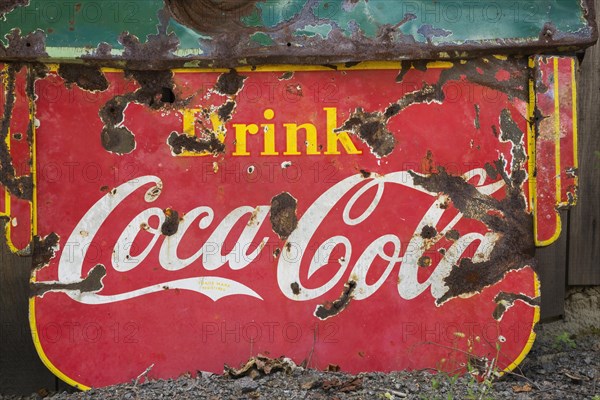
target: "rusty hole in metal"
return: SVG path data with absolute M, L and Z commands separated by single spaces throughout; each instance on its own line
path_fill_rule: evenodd
M 290 286 L 294 295 L 299 295 L 301 290 L 299 284 L 297 282 L 293 282 Z
M 424 239 L 431 239 L 437 236 L 437 231 L 434 226 L 427 225 L 423 227 L 420 236 Z
M 161 102 L 165 103 L 169 103 L 171 104 L 175 102 L 176 98 L 174 93 L 172 89 L 168 87 L 163 87 L 162 89 L 161 98 Z

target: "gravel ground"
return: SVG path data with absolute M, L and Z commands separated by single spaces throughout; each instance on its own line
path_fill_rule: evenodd
M 245 370 L 232 370 L 224 375 L 203 375 L 195 378 L 183 376 L 176 380 L 145 381 L 143 377 L 137 382 L 77 393 L 37 394 L 22 399 L 39 399 L 43 397 L 54 399 L 185 399 L 350 399 L 525 399 L 585 399 L 600 400 L 600 331 L 594 329 L 574 337 L 564 332 L 557 334 L 555 330 L 545 332 L 542 326 L 532 351 L 522 364 L 519 371 L 482 382 L 468 376 L 455 377 L 423 371 L 418 372 L 368 373 L 353 376 L 338 372 L 325 372 L 301 368 L 286 359 L 254 359 Z M 19 398 L 0 396 L 1 400 L 13 400 Z

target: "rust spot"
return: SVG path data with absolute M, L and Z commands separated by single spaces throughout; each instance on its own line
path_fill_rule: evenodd
M 273 253 L 273 257 L 275 258 L 279 257 L 280 253 L 281 255 L 281 250 L 280 248 L 276 248 Z
M 1 40 L 0 43 L 0 58 L 27 59 L 34 60 L 40 57 L 48 56 L 48 55 L 45 49 L 45 41 L 46 37 L 44 32 L 39 29 L 22 36 L 19 28 L 14 28 L 5 36 L 9 45 L 5 47 Z
M 350 280 L 345 284 L 344 289 L 340 297 L 336 300 L 332 302 L 327 302 L 322 305 L 317 306 L 314 313 L 315 316 L 322 320 L 338 315 L 342 311 L 347 308 L 353 296 L 353 293 L 357 285 L 355 281 Z
M 299 295 L 300 293 L 300 287 L 298 283 L 296 282 L 295 282 L 290 285 L 293 293 L 295 295 Z
M 428 60 L 418 60 L 414 61 L 406 60 L 402 60 L 401 63 L 401 69 L 399 73 L 396 78 L 396 82 L 402 82 L 405 76 L 410 70 L 412 68 L 423 72 L 427 70 L 427 66 Z
M 11 121 L 12 114 L 15 103 L 16 89 L 15 85 L 16 79 L 16 75 L 22 66 L 15 64 L 8 64 L 5 81 L 5 90 L 4 113 L 0 122 L 0 182 L 5 188 L 10 193 L 16 197 L 26 200 L 31 200 L 33 192 L 33 181 L 31 175 L 16 176 L 16 172 L 14 167 L 12 158 L 6 142 Z M 33 92 L 33 83 L 39 74 L 43 74 L 45 70 L 38 70 L 36 66 L 32 66 L 28 70 L 26 93 L 30 100 L 35 99 Z M 28 128 L 28 142 L 32 144 L 32 121 L 30 121 Z
M 288 252 L 292 251 L 291 250 L 292 245 L 291 244 L 289 241 L 288 243 L 286 243 L 285 247 Z
M 487 174 L 491 179 L 496 180 L 498 177 L 499 173 L 495 166 L 489 163 L 484 164 L 484 168 Z
M 247 224 L 247 226 L 251 226 L 256 224 L 257 223 L 256 219 L 258 214 L 258 208 L 256 208 L 252 213 Z
M 434 226 L 427 225 L 422 228 L 421 234 L 420 234 L 423 239 L 431 239 L 437 236 L 437 231 Z
M 25 6 L 29 5 L 29 0 L 3 0 L 0 4 L 0 20 L 2 20 L 6 14 L 10 13 L 11 12 L 16 8 L 21 6 Z
M 294 96 L 302 97 L 303 95 L 302 87 L 299 85 L 294 85 L 290 84 L 286 86 L 286 92 Z
M 97 45 L 96 49 L 93 50 L 91 54 L 86 54 L 81 56 L 82 59 L 107 59 L 111 57 L 112 46 L 109 44 L 105 42 L 101 42 Z
M 423 24 L 418 28 L 417 32 L 423 36 L 427 39 L 428 43 L 432 43 L 433 38 L 438 37 L 446 37 L 452 35 L 452 32 L 450 31 L 438 28 L 434 28 L 431 24 Z
M 453 229 L 446 232 L 445 237 L 449 240 L 453 241 L 457 241 L 460 237 L 460 235 L 458 231 Z
M 170 147 L 173 154 L 178 155 L 184 152 L 184 151 L 196 153 L 211 153 L 216 155 L 225 151 L 225 145 L 219 140 L 214 132 L 206 131 L 203 138 L 198 136 L 190 136 L 184 133 L 171 132 L 167 140 L 167 142 Z
M 118 154 L 126 154 L 132 152 L 136 146 L 135 138 L 132 132 L 127 128 L 123 126 L 114 126 L 110 127 L 104 127 L 101 133 L 101 142 L 103 147 L 108 151 Z
M 461 81 L 463 76 L 467 81 L 491 88 L 500 92 L 505 93 L 511 98 L 517 98 L 527 102 L 528 92 L 526 85 L 529 78 L 529 70 L 527 67 L 527 59 L 521 59 L 515 58 L 509 63 L 494 57 L 488 57 L 490 58 L 470 60 L 464 63 L 459 62 L 455 62 L 453 67 L 442 71 L 438 84 L 443 84 L 448 81 Z M 498 73 L 509 73 L 512 78 L 510 82 L 498 81 L 496 77 Z
M 446 198 L 442 200 L 444 201 L 440 201 L 439 208 L 442 209 L 446 209 L 448 208 L 450 204 L 450 200 L 447 198 Z
M 218 93 L 225 95 L 231 96 L 235 96 L 243 87 L 244 82 L 247 76 L 239 75 L 235 69 L 231 69 L 229 72 L 221 74 L 218 78 L 214 88 Z
M 419 258 L 418 263 L 419 266 L 424 268 L 428 267 L 432 265 L 432 261 L 430 257 L 428 256 L 423 256 Z
M 108 89 L 109 83 L 99 67 L 73 64 L 59 64 L 58 73 L 65 81 L 66 86 L 69 87 L 74 83 L 82 89 L 92 91 L 103 91 Z
M 106 270 L 105 266 L 101 264 L 98 264 L 89 271 L 88 276 L 80 281 L 71 283 L 51 282 L 52 283 L 44 282 L 32 282 L 30 285 L 30 297 L 41 296 L 50 291 L 78 291 L 81 293 L 97 292 L 103 288 L 102 280 L 106 274 Z
M 501 132 L 500 139 L 503 141 L 511 141 L 513 146 L 511 153 L 513 157 L 512 164 L 523 165 L 527 162 L 527 153 L 526 153 L 523 141 L 523 133 L 512 118 L 509 109 L 502 109 L 500 117 L 500 124 Z M 525 181 L 526 174 L 524 169 L 513 169 L 512 173 L 514 178 L 521 182 Z M 497 161 L 496 166 L 498 171 L 501 171 L 499 163 Z M 518 174 L 520 176 L 514 176 L 514 174 Z
M 128 68 L 147 69 L 156 69 L 164 65 L 166 60 L 173 60 L 179 58 L 173 53 L 178 49 L 179 41 L 174 31 L 167 32 L 171 15 L 168 10 L 164 9 L 158 11 L 157 15 L 159 22 L 157 26 L 157 33 L 148 35 L 146 42 L 142 43 L 138 37 L 126 31 L 120 35 L 118 40 L 124 47 L 122 59 L 127 60 Z M 97 51 L 104 50 L 98 47 Z M 183 63 L 179 59 L 177 63 Z
M 296 212 L 297 204 L 297 200 L 287 192 L 283 192 L 272 198 L 271 203 L 270 216 L 270 220 L 273 231 L 283 240 L 287 239 L 296 228 L 298 223 Z M 290 243 L 286 244 L 291 247 Z
M 341 127 L 334 130 L 336 133 L 346 131 L 352 132 L 360 137 L 362 141 L 368 144 L 374 154 L 380 157 L 384 157 L 390 154 L 393 150 L 396 144 L 396 140 L 393 134 L 387 128 L 387 120 L 383 114 L 379 112 L 375 112 L 371 113 L 363 111 L 362 108 L 357 108 L 346 122 Z
M 504 314 L 509 308 L 513 306 L 516 301 L 522 301 L 531 306 L 535 307 L 540 306 L 541 302 L 539 297 L 532 298 L 528 296 L 521 294 L 510 293 L 504 292 L 500 292 L 494 299 L 497 305 L 493 312 L 493 317 L 497 320 L 501 320 Z
M 359 169 L 361 170 L 359 171 L 362 177 L 365 178 L 365 179 L 370 177 L 371 176 L 371 172 L 367 171 L 363 169 Z
M 401 111 L 412 104 L 437 101 L 443 101 L 444 95 L 439 87 L 424 84 L 422 89 L 406 94 L 396 102 L 389 105 L 384 112 L 366 112 L 361 108 L 357 108 L 344 123 L 343 125 L 333 131 L 337 133 L 347 131 L 355 134 L 370 147 L 372 153 L 379 157 L 385 157 L 392 153 L 396 144 L 396 139 L 392 133 L 387 129 L 387 124 L 390 119 L 395 116 Z
M 220 120 L 224 122 L 227 122 L 231 117 L 233 111 L 236 105 L 237 104 L 233 101 L 227 101 L 227 102 L 218 108 L 217 114 Z
M 33 270 L 38 270 L 48 265 L 51 259 L 55 258 L 55 253 L 59 248 L 59 237 L 56 233 L 52 233 L 44 237 L 34 236 L 32 242 L 32 266 Z
M 287 71 L 289 72 L 285 72 L 277 79 L 281 81 L 284 80 L 289 80 L 293 78 L 294 74 L 294 72 L 292 71 Z
M 141 87 L 133 93 L 134 97 L 132 101 L 149 106 L 151 108 L 156 110 L 165 107 L 165 102 L 162 100 L 164 91 L 166 89 L 173 91 L 174 85 L 173 76 L 173 72 L 169 70 L 153 71 L 143 70 L 125 70 L 125 76 L 136 80 Z
M 171 208 L 164 209 L 165 220 L 161 226 L 161 233 L 166 236 L 172 236 L 177 232 L 179 223 L 180 222 L 179 213 Z
M 521 166 L 516 164 L 511 179 L 504 174 L 507 183 L 506 190 L 507 196 L 502 200 L 481 193 L 472 185 L 467 182 L 461 177 L 448 175 L 444 168 L 440 167 L 438 173 L 424 176 L 411 172 L 415 183 L 431 192 L 444 193 L 449 196 L 457 209 L 467 218 L 479 220 L 499 236 L 491 252 L 487 261 L 475 262 L 467 258 L 463 258 L 458 266 L 455 266 L 444 280 L 449 289 L 436 303 L 440 304 L 457 296 L 468 295 L 480 292 L 484 288 L 500 281 L 508 271 L 536 265 L 533 256 L 534 247 L 531 229 L 531 215 L 527 214 L 525 201 L 520 190 L 522 175 L 517 173 Z M 503 219 L 495 213 L 490 213 L 489 210 L 497 210 L 503 213 Z
M 427 150 L 426 155 L 421 161 L 421 171 L 428 174 L 436 172 L 436 168 L 434 158 L 433 160 L 433 155 L 431 150 Z
M 172 71 L 147 71 L 125 70 L 125 76 L 136 80 L 140 86 L 135 92 L 115 96 L 104 105 L 98 113 L 104 125 L 101 134 L 101 143 L 106 150 L 120 155 L 132 152 L 136 146 L 134 134 L 123 124 L 124 118 L 124 111 L 129 103 L 134 102 L 145 105 L 152 109 L 173 108 L 180 108 L 186 105 L 187 100 L 179 100 L 169 97 L 174 96 L 173 91 L 174 84 Z

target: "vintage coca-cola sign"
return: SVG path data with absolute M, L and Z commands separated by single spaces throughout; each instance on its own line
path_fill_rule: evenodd
M 34 194 L 35 268 L 30 312 L 36 345 L 44 362 L 61 378 L 82 388 L 132 380 L 152 365 L 149 377 L 174 377 L 189 371 L 222 371 L 224 364 L 236 366 L 253 355 L 286 356 L 317 369 L 334 363 L 349 372 L 431 368 L 452 372 L 471 367 L 483 373 L 514 368 L 531 347 L 540 297 L 532 260 L 534 243 L 529 198 L 532 174 L 528 60 L 492 57 L 478 61 L 423 64 L 360 64 L 356 66 L 251 68 L 224 70 L 131 71 L 57 68 L 35 81 L 35 190 Z

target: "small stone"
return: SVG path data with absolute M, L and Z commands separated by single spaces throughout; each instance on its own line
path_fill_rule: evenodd
M 236 386 L 241 389 L 242 393 L 247 393 L 252 392 L 258 389 L 259 386 L 258 383 L 251 378 L 249 377 L 244 377 L 235 381 Z

